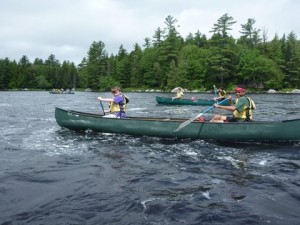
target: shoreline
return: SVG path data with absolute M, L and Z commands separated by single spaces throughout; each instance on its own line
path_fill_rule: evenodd
M 276 95 L 281 94 L 298 95 L 300 94 L 300 90 L 298 89 L 294 89 L 296 90 L 288 91 L 278 91 L 274 92 L 262 91 L 255 92 L 257 91 L 247 91 L 247 94 L 265 94 Z M 125 89 L 123 92 L 130 93 L 175 93 L 171 91 L 151 90 L 132 90 L 130 91 Z M 49 92 L 49 90 L 31 89 L 33 90 L 27 89 L 11 89 L 7 90 L 0 90 L 0 92 L 20 92 L 24 91 Z M 186 91 L 183 93 L 190 94 L 214 94 L 214 92 L 210 91 Z M 78 89 L 80 90 L 76 90 L 75 93 L 78 92 L 93 92 L 97 93 L 106 92 L 110 92 L 108 91 L 86 91 L 82 89 Z M 236 92 L 228 91 L 227 94 L 233 94 Z

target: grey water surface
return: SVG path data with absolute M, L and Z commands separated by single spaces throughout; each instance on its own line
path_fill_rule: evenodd
M 300 143 L 286 144 L 240 144 L 211 142 L 200 140 L 179 140 L 117 134 L 86 132 L 80 133 L 61 128 L 55 123 L 54 111 L 55 107 L 102 114 L 97 96 L 110 97 L 110 93 L 77 92 L 73 94 L 50 94 L 46 92 L 0 92 L 0 225 L 36 224 L 50 225 L 121 224 L 169 225 L 196 224 L 286 224 L 293 225 L 299 224 L 300 216 Z M 181 117 L 190 118 L 205 110 L 206 106 L 161 106 L 156 104 L 155 95 L 172 96 L 172 93 L 125 93 L 130 99 L 127 109 L 127 115 L 138 116 Z M 249 95 L 256 102 L 255 119 L 268 121 L 300 118 L 300 95 L 260 94 Z M 188 94 L 184 97 L 213 98 L 212 94 Z M 228 113 L 215 109 L 204 115 L 207 119 L 214 113 Z

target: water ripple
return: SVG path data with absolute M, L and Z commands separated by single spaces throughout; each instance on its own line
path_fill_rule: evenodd
M 191 224 L 288 224 L 295 225 L 299 223 L 299 209 L 300 143 L 286 144 L 233 143 L 186 139 L 182 140 L 147 137 L 140 137 L 118 134 L 87 132 L 76 132 L 60 128 L 54 120 L 54 106 L 82 111 L 99 112 L 99 102 L 94 102 L 99 93 L 78 92 L 74 95 L 51 95 L 47 92 L 32 92 L 0 92 L 1 103 L 0 108 L 0 218 L 1 224 L 41 224 L 45 225 L 62 224 L 145 224 L 153 225 L 170 224 L 174 225 Z M 128 115 L 192 117 L 207 107 L 190 106 L 182 107 L 158 106 L 155 101 L 155 93 L 130 93 L 131 102 L 128 106 Z M 299 117 L 300 98 L 291 98 L 286 95 L 252 95 L 257 104 L 256 118 L 270 120 L 295 118 Z M 197 98 L 209 98 L 209 94 L 192 94 Z M 100 93 L 105 97 L 109 97 L 111 93 Z M 24 109 L 23 114 L 17 113 L 20 108 Z M 217 111 L 213 111 L 205 116 L 209 117 Z M 160 93 L 167 96 L 172 94 Z

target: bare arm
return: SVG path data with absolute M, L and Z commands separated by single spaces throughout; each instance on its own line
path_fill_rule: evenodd
M 228 98 L 230 105 L 228 106 L 223 106 L 218 104 L 214 104 L 215 107 L 218 108 L 230 111 L 235 111 L 236 109 L 236 108 L 233 103 L 232 98 L 232 96 L 228 96 Z
M 111 98 L 105 98 L 99 97 L 97 99 L 100 101 L 109 102 L 113 102 L 115 101 Z
M 218 108 L 230 111 L 235 111 L 236 109 L 237 108 L 233 105 L 228 106 L 224 106 L 216 104 L 215 103 L 215 107 Z

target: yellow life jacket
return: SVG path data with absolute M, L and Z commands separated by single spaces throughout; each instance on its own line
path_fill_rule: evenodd
M 220 91 L 218 91 L 218 98 L 226 98 L 226 91 L 224 90 Z
M 176 97 L 181 99 L 184 95 L 185 94 L 181 91 L 179 92 L 177 92 Z
M 256 108 L 254 101 L 251 98 L 247 97 L 246 98 L 248 99 L 249 103 L 249 107 L 245 106 L 244 105 L 244 109 L 240 112 L 239 113 L 236 109 L 233 113 L 233 116 L 238 119 L 243 119 L 243 120 L 248 122 L 252 121 L 253 117 L 253 109 L 257 109 Z M 237 98 L 235 103 L 237 103 L 239 99 Z
M 122 94 L 124 104 L 122 105 L 122 109 L 124 110 L 121 110 L 119 104 L 114 102 L 111 102 L 109 105 L 109 109 L 110 113 L 121 112 L 119 111 L 124 111 L 125 112 L 126 105 L 129 101 L 129 98 L 127 96 L 123 95 Z

